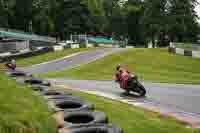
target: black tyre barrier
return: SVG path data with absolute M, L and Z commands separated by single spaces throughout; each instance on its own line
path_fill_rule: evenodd
M 50 82 L 37 78 L 28 78 L 30 79 L 25 79 L 24 82 L 25 83 L 33 85 L 40 85 L 47 86 L 51 86 Z
M 38 85 L 32 85 L 32 89 L 35 91 L 44 92 L 48 91 L 50 89 L 46 86 Z
M 80 98 L 75 96 L 69 95 L 60 95 L 58 96 L 45 96 L 48 100 L 56 104 L 59 103 L 63 102 L 64 101 L 70 100 L 77 101 L 82 101 L 80 102 L 84 101 Z
M 122 129 L 116 126 L 112 126 L 100 124 L 96 125 L 92 125 L 84 126 L 77 126 L 71 127 L 68 129 L 66 130 L 70 133 L 123 133 Z
M 72 96 L 73 95 L 67 94 L 61 94 L 59 95 L 44 95 L 45 97 L 51 101 L 58 102 L 62 101 L 66 99 L 70 99 L 81 100 L 80 98 Z
M 71 93 L 66 93 L 54 90 L 50 90 L 42 92 L 42 95 L 47 96 L 53 96 L 51 97 L 55 96 L 66 95 L 71 95 Z
M 49 90 L 45 91 L 42 91 L 44 92 L 40 93 L 49 99 L 63 99 L 69 96 L 73 97 L 72 96 L 72 93 L 58 91 L 56 90 Z
M 6 60 L 2 57 L 0 57 L 0 63 L 4 63 L 5 61 Z
M 78 126 L 82 126 L 80 125 L 84 126 L 93 124 L 97 124 L 101 123 L 103 124 L 108 123 L 108 119 L 106 115 L 104 115 L 106 114 L 102 112 L 98 112 L 82 111 L 79 111 L 75 112 L 65 112 L 64 115 L 65 127 Z
M 184 55 L 187 56 L 192 56 L 192 51 L 188 50 L 184 50 Z
M 19 71 L 11 71 L 13 72 L 8 72 L 8 75 L 11 77 L 31 77 L 32 75 L 25 72 Z
M 55 106 L 61 110 L 63 110 L 66 114 L 67 112 L 82 111 L 90 111 L 94 109 L 94 108 L 93 104 L 85 102 L 81 100 L 77 99 L 73 99 L 73 96 L 72 98 L 64 99 L 63 101 L 59 101 L 55 102 Z

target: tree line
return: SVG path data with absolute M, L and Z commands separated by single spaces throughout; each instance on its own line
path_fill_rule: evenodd
M 200 33 L 200 26 L 197 21 L 198 17 L 194 10 L 196 5 L 198 4 L 197 0 L 0 0 L 0 27 L 17 29 L 29 32 L 33 32 L 38 34 L 45 35 L 56 36 L 66 40 L 70 34 L 83 34 L 92 32 L 101 33 L 105 33 L 111 35 L 117 39 L 121 39 L 128 38 L 130 44 L 137 45 L 146 44 L 151 41 L 154 45 L 157 39 L 160 45 L 164 44 L 166 39 L 171 41 L 186 42 L 196 42 Z

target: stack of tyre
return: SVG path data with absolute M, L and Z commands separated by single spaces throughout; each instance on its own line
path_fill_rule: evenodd
M 72 96 L 71 93 L 64 92 L 52 89 L 50 82 L 46 81 L 42 79 L 35 78 L 31 75 L 24 72 L 9 72 L 8 74 L 12 77 L 16 78 L 17 80 L 22 79 L 24 80 L 20 80 L 20 83 L 24 82 L 23 83 L 32 85 L 32 89 L 42 96 L 46 99 L 47 99 L 50 109 L 52 109 L 54 113 L 54 117 L 56 120 L 58 131 L 58 133 L 122 133 L 122 129 L 116 126 L 108 124 L 108 118 L 105 113 L 98 111 L 94 111 L 94 105 L 85 101 L 82 99 L 78 97 Z

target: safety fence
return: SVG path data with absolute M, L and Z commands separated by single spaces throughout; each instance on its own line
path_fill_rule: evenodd
M 46 48 L 42 48 L 37 50 L 24 52 L 23 53 L 9 54 L 11 55 L 0 56 L 0 63 L 2 63 L 8 61 L 12 59 L 18 59 L 30 57 L 39 55 L 44 54 L 49 52 L 53 52 L 54 51 L 53 47 L 44 47 Z
M 168 51 L 171 53 L 177 54 L 181 55 L 188 56 L 195 58 L 200 58 L 200 51 L 194 51 L 181 48 L 171 47 L 169 47 Z
M 200 51 L 200 44 L 195 43 L 197 44 L 189 43 L 180 43 L 174 42 L 170 45 L 172 45 L 172 47 L 181 48 L 182 49 L 189 50 L 192 51 L 190 50 L 195 51 Z

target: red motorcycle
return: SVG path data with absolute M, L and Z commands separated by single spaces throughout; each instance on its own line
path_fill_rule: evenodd
M 128 94 L 130 94 L 130 92 L 136 93 L 138 96 L 143 97 L 146 95 L 146 90 L 144 86 L 142 85 L 138 79 L 138 77 L 134 75 L 133 77 L 130 73 L 126 79 L 123 79 L 123 77 L 118 76 L 116 80 L 116 83 L 117 81 L 120 85 L 120 89 L 121 88 Z

